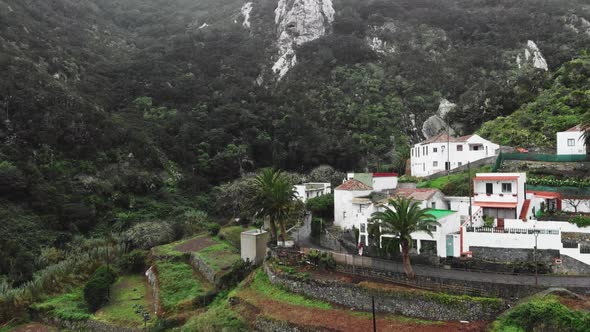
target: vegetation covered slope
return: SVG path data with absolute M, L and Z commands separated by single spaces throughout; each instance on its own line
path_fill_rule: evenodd
M 212 188 L 258 168 L 270 166 L 301 172 L 326 163 L 340 170 L 381 168 L 394 162 L 394 150 L 421 139 L 420 126 L 434 112 L 443 96 L 459 105 L 451 117 L 456 128 L 469 131 L 498 115 L 508 115 L 522 103 L 532 101 L 547 82 L 547 73 L 526 63 L 518 69 L 516 59 L 530 39 L 537 42 L 552 71 L 587 46 L 590 39 L 578 23 L 590 15 L 582 0 L 471 1 L 465 0 L 334 1 L 335 20 L 324 37 L 296 48 L 298 63 L 280 82 L 268 71 L 277 56 L 276 0 L 255 0 L 248 29 L 240 13 L 243 0 L 65 0 L 43 1 L 0 0 L 0 117 L 0 235 L 0 281 L 14 286 L 31 279 L 34 272 L 64 258 L 70 242 L 77 237 L 125 235 L 132 245 L 141 245 L 144 238 L 157 239 L 152 245 L 183 236 L 188 226 L 208 222 L 207 214 L 226 217 L 230 210 L 216 209 L 209 197 Z M 371 47 L 374 37 L 393 46 L 385 51 Z M 262 85 L 254 83 L 262 76 Z
M 517 146 L 528 148 L 535 147 L 544 148 L 553 152 L 556 145 L 556 132 L 563 131 L 582 123 L 584 116 L 590 112 L 590 56 L 585 53 L 575 59 L 564 64 L 557 72 L 549 88 L 545 90 L 532 102 L 524 105 L 511 115 L 504 117 L 499 117 L 492 121 L 485 123 L 480 130 L 480 134 L 485 136 L 502 145 Z

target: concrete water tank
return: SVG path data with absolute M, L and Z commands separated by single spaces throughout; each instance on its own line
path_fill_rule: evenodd
M 258 229 L 253 230 L 245 231 L 241 233 L 241 256 L 242 260 L 247 261 L 253 262 L 256 264 L 261 264 L 265 258 L 267 246 L 267 242 L 269 241 L 269 233 L 265 231 Z

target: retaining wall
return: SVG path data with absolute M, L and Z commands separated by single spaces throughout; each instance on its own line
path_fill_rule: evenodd
M 363 311 L 372 311 L 372 297 L 374 297 L 376 311 L 432 320 L 491 320 L 507 308 L 506 304 L 502 301 L 450 298 L 444 295 L 427 292 L 422 293 L 416 292 L 391 291 L 366 288 L 358 285 L 336 281 L 317 280 L 313 279 L 304 281 L 292 279 L 287 276 L 277 274 L 265 263 L 264 268 L 270 279 L 271 283 L 282 286 L 292 292 L 338 304 Z
M 190 264 L 197 270 L 210 282 L 216 286 L 219 286 L 219 278 L 215 270 L 214 270 L 208 265 L 199 257 L 193 253 L 190 256 Z
M 144 330 L 140 328 L 129 328 L 118 326 L 109 325 L 109 324 L 91 319 L 83 321 L 76 321 L 62 320 L 55 318 L 51 318 L 42 313 L 37 312 L 32 314 L 33 319 L 49 325 L 58 326 L 68 331 L 77 332 L 84 332 L 88 331 L 97 332 L 140 332 Z

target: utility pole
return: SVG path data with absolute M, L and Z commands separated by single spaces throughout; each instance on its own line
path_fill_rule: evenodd
M 537 253 L 537 241 L 539 233 L 538 229 L 537 231 L 536 229 L 536 225 L 533 226 L 533 231 L 535 238 L 534 255 L 535 273 L 535 286 L 538 286 L 538 272 Z
M 470 163 L 468 160 L 468 171 L 469 191 L 469 213 L 470 225 L 472 228 L 473 224 L 472 207 L 472 200 L 473 192 L 471 175 L 470 170 Z
M 376 322 L 375 307 L 375 303 L 374 296 L 372 296 L 372 309 L 373 327 L 373 332 L 375 332 L 377 331 Z

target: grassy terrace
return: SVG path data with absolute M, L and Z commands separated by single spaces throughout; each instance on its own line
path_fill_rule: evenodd
M 199 275 L 193 271 L 192 267 L 188 264 L 183 262 L 159 261 L 156 264 L 158 270 L 158 274 L 160 290 L 160 302 L 165 312 L 173 312 L 179 309 L 192 307 L 192 303 L 198 298 L 213 290 L 213 286 Z
M 51 297 L 40 303 L 32 305 L 32 308 L 45 312 L 51 316 L 64 320 L 75 321 L 81 321 L 91 319 L 118 326 L 133 327 L 143 327 L 143 321 L 141 316 L 135 313 L 134 305 L 138 304 L 142 306 L 151 313 L 153 304 L 151 296 L 151 291 L 148 287 L 144 276 L 123 276 L 114 284 L 111 290 L 111 299 L 109 303 L 95 313 L 91 313 L 88 309 L 83 297 L 82 287 L 74 288 L 70 292 L 57 296 Z

